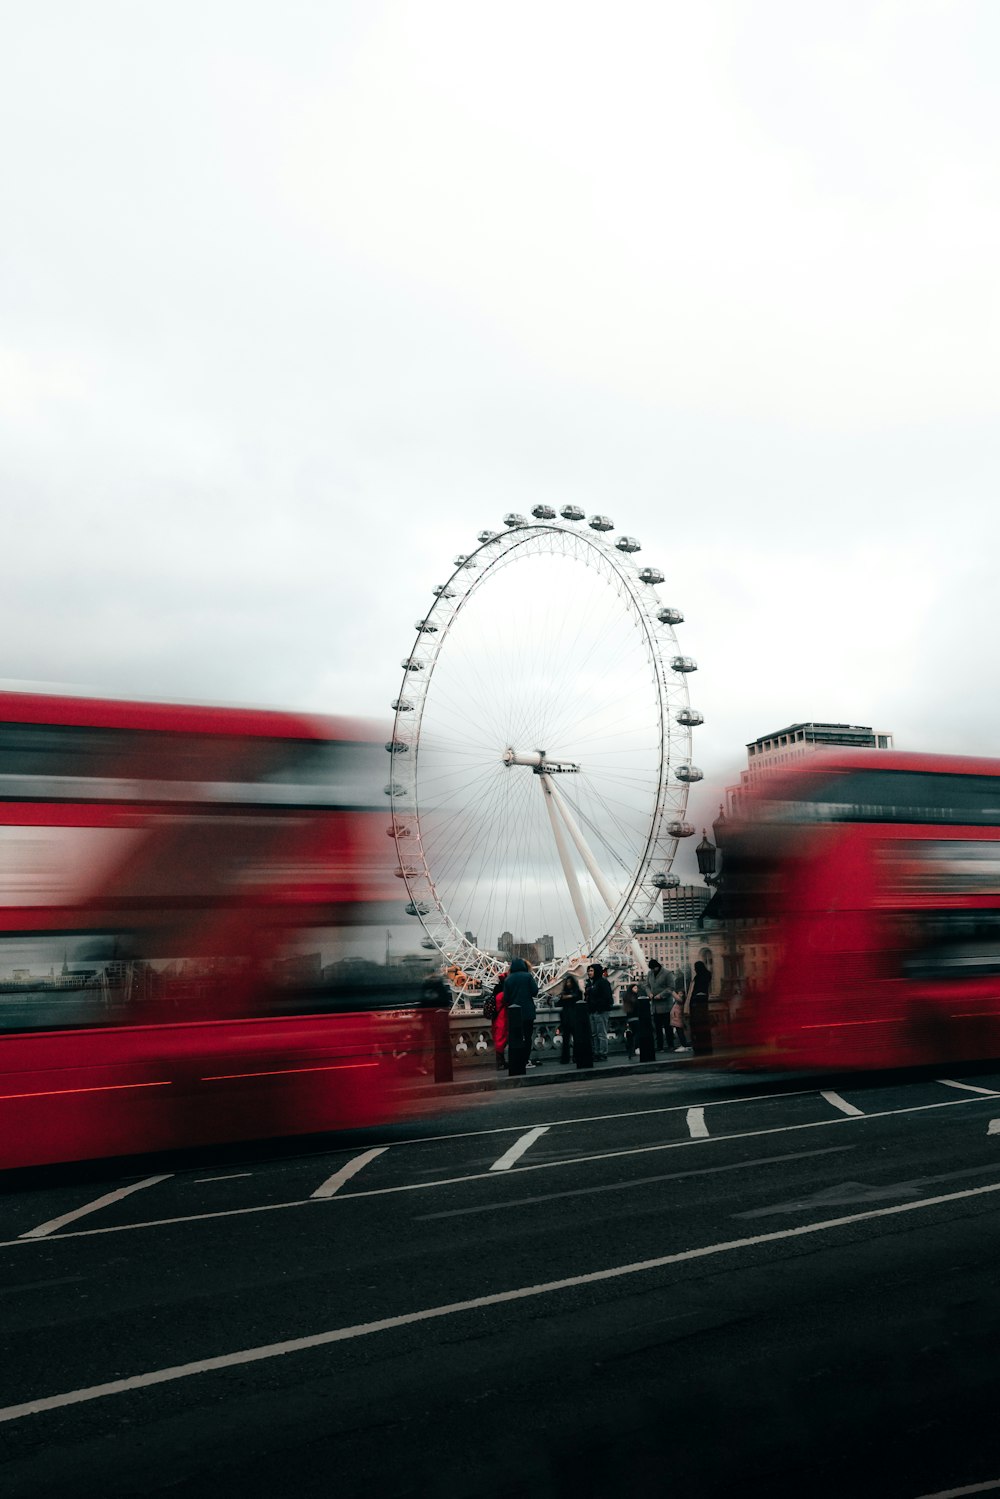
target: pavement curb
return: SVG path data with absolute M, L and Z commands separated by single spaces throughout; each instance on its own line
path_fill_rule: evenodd
M 723 1052 L 704 1057 L 687 1057 L 683 1060 L 667 1059 L 646 1063 L 624 1061 L 578 1069 L 573 1065 L 564 1067 L 558 1062 L 551 1065 L 541 1064 L 524 1075 L 511 1077 L 501 1072 L 486 1076 L 430 1085 L 421 1091 L 421 1096 L 432 1098 L 457 1096 L 473 1093 L 509 1091 L 524 1088 L 565 1085 L 590 1081 L 596 1078 L 617 1078 L 666 1072 L 689 1073 L 693 1071 L 702 1071 L 725 1063 L 731 1058 Z

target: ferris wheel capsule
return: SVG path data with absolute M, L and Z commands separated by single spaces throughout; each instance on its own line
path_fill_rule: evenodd
M 532 516 L 541 520 L 551 520 L 555 519 L 556 513 L 553 507 L 546 504 L 538 504 L 532 508 Z
M 686 821 L 678 820 L 674 820 L 667 823 L 667 831 L 670 836 L 674 838 L 684 838 L 692 836 L 695 831 L 694 826 Z
M 438 632 L 439 626 L 430 619 L 425 617 L 417 620 L 414 625 L 417 631 L 423 634 L 434 634 Z
M 492 530 L 484 529 L 478 533 L 477 540 L 484 545 L 498 538 L 498 533 Z
M 393 739 L 385 743 L 385 748 L 387 752 L 393 755 L 397 755 L 404 754 L 409 752 L 409 744 L 404 741 Z
M 677 625 L 684 622 L 684 614 L 678 609 L 670 607 L 663 607 L 657 611 L 657 619 L 662 623 L 672 626 Z
M 393 700 L 390 707 L 397 712 L 409 712 L 413 711 L 413 705 L 411 701 L 402 697 Z
M 704 776 L 703 770 L 691 764 L 680 764 L 675 769 L 675 775 L 677 779 L 687 783 L 690 783 L 702 780 Z
M 638 552 L 641 548 L 640 544 L 636 538 L 628 535 L 623 535 L 616 540 L 615 545 L 618 551 L 628 554 Z
M 436 943 L 429 937 L 425 936 L 420 943 L 422 949 L 432 951 L 436 949 Z
M 387 834 L 390 838 L 397 839 L 412 837 L 412 830 L 403 824 L 395 823 L 386 829 Z
M 402 659 L 401 664 L 404 670 L 411 671 L 420 671 L 424 669 L 425 664 L 423 660 L 412 655 Z
M 445 584 L 434 586 L 432 592 L 437 598 L 447 600 L 456 597 L 456 591 Z
M 406 904 L 405 909 L 406 914 L 413 916 L 421 916 L 428 915 L 431 909 L 428 903 L 424 901 L 416 902 L 411 901 Z
M 402 798 L 405 794 L 405 788 L 400 783 L 394 782 L 390 782 L 384 788 L 384 794 L 389 797 L 397 799 Z
M 453 560 L 455 568 L 474 568 L 477 564 L 471 555 L 467 554 L 457 554 Z
M 577 522 L 585 519 L 585 511 L 578 505 L 569 504 L 561 508 L 560 514 L 562 518 L 571 521 Z
M 640 581 L 646 584 L 653 585 L 661 584 L 664 580 L 664 574 L 659 569 L 652 567 L 644 567 L 639 572 Z
M 672 658 L 670 664 L 672 670 L 678 673 L 684 674 L 693 672 L 697 670 L 697 664 L 693 658 L 687 656 L 679 655 Z
M 595 514 L 590 519 L 588 523 L 589 527 L 598 532 L 606 532 L 614 529 L 614 523 L 607 515 L 601 514 Z
M 527 526 L 528 522 L 526 517 L 516 512 L 509 512 L 504 515 L 503 520 L 503 524 L 509 528 L 517 528 Z
M 699 711 L 688 707 L 681 710 L 676 714 L 676 721 L 683 726 L 691 727 L 698 726 L 704 723 L 704 715 Z
M 678 875 L 660 871 L 653 875 L 651 883 L 658 889 L 662 890 L 678 888 L 680 884 L 680 879 Z

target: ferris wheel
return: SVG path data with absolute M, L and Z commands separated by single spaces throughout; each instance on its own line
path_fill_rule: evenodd
M 635 941 L 666 890 L 680 883 L 670 868 L 680 841 L 695 831 L 685 818 L 689 786 L 703 777 L 691 760 L 691 734 L 703 716 L 689 705 L 688 680 L 697 663 L 680 652 L 675 632 L 684 615 L 658 596 L 664 573 L 638 563 L 639 541 L 619 534 L 608 516 L 538 504 L 530 516 L 506 514 L 501 531 L 481 530 L 475 550 L 455 556 L 447 580 L 436 587 L 406 658 L 389 742 L 391 826 L 409 913 L 425 928 L 424 944 L 464 974 L 470 987 L 485 986 L 508 967 L 512 955 L 530 955 L 541 987 L 592 958 L 623 964 L 642 958 Z

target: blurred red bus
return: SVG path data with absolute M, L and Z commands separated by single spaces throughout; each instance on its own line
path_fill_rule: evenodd
M 273 712 L 95 700 L 4 692 L 0 694 L 0 1168 L 385 1122 L 399 1113 L 414 1022 L 411 992 L 383 982 L 356 986 L 330 980 L 345 939 L 359 923 L 384 922 L 399 902 L 385 854 L 382 745 L 365 725 Z
M 818 1068 L 878 1068 L 1000 1057 L 1000 762 L 891 752 L 822 755 L 763 781 L 726 832 L 722 915 L 733 922 L 743 954 L 743 972 L 759 974 L 748 986 L 735 1031 L 755 1061 L 771 1065 Z

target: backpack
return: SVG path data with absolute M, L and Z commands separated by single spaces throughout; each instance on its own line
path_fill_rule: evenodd
M 483 1018 L 491 1022 L 497 1017 L 497 1000 L 495 994 L 490 994 L 484 998 L 482 1007 Z

